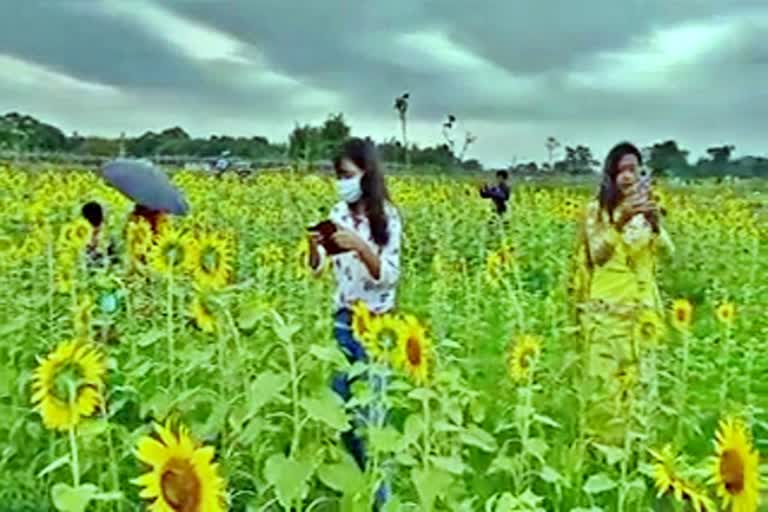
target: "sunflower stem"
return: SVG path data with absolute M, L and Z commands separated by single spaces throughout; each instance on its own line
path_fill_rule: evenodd
M 423 465 L 426 470 L 429 466 L 429 457 L 431 453 L 431 418 L 429 402 L 429 398 L 422 398 L 422 405 L 424 420 L 424 433 L 423 456 Z
M 76 489 L 80 484 L 80 473 L 78 453 L 78 448 L 75 435 L 75 425 L 73 420 L 69 426 L 68 433 L 71 455 L 71 466 L 73 482 L 73 485 Z M 69 398 L 70 414 L 74 414 L 77 409 L 77 391 L 73 382 L 69 382 L 68 386 L 69 390 Z
M 299 379 L 293 343 L 289 338 L 284 345 L 287 355 L 291 380 L 291 395 L 293 414 L 293 434 L 290 451 L 291 457 L 297 453 L 300 440 L 301 430 L 299 399 Z
M 687 331 L 683 333 L 683 352 L 681 360 L 680 377 L 680 387 L 681 385 L 680 400 L 677 421 L 677 442 L 682 444 L 683 438 L 683 419 L 685 416 L 685 409 L 687 401 L 688 377 L 689 349 L 689 336 Z
M 175 387 L 175 372 L 173 367 L 175 360 L 174 326 L 173 317 L 174 312 L 173 303 L 173 295 L 174 285 L 173 272 L 169 270 L 167 278 L 168 279 L 167 288 L 167 331 L 168 353 L 168 366 L 170 385 L 170 391 Z

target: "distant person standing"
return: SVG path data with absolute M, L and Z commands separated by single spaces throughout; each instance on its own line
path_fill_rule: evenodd
M 498 216 L 503 216 L 507 210 L 507 203 L 510 198 L 510 188 L 507 181 L 509 176 L 507 170 L 501 170 L 496 173 L 497 181 L 496 185 L 485 185 L 480 188 L 480 197 L 493 200 L 495 210 Z

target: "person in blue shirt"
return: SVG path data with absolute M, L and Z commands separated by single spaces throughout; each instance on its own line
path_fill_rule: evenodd
M 507 209 L 507 203 L 510 198 L 510 188 L 507 182 L 509 176 L 507 170 L 501 170 L 496 173 L 497 179 L 497 183 L 494 185 L 485 185 L 480 188 L 480 197 L 487 199 L 491 199 L 494 204 L 496 215 L 503 216 Z

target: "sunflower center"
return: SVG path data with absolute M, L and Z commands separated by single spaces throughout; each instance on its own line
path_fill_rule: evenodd
M 413 337 L 409 337 L 406 344 L 406 349 L 407 355 L 410 365 L 416 367 L 421 365 L 422 358 L 421 347 L 418 340 Z
M 530 362 L 531 358 L 535 355 L 534 351 L 530 349 L 525 349 L 521 354 L 519 360 L 519 364 L 522 369 L 528 369 L 530 366 Z
M 641 331 L 642 335 L 648 338 L 654 338 L 656 334 L 656 327 L 653 323 L 649 322 L 644 322 L 641 326 Z
M 201 499 L 201 484 L 194 467 L 189 461 L 180 459 L 172 459 L 165 465 L 160 479 L 162 495 L 166 503 L 176 512 L 199 512 L 199 508 Z
M 166 261 L 169 266 L 178 266 L 183 261 L 184 255 L 183 247 L 178 244 L 168 244 L 163 252 Z
M 687 316 L 687 312 L 682 308 L 678 308 L 676 311 L 676 318 L 678 322 L 682 323 L 686 323 Z
M 64 403 L 70 403 L 70 400 L 76 400 L 80 383 L 82 379 L 82 374 L 78 366 L 70 363 L 66 363 L 57 371 L 53 382 L 52 393 L 56 398 Z M 70 395 L 74 392 L 74 396 Z
M 221 257 L 219 253 L 215 248 L 211 247 L 206 247 L 204 251 L 202 251 L 200 261 L 202 269 L 207 273 L 214 273 L 219 268 Z
M 726 450 L 722 455 L 720 459 L 720 474 L 726 489 L 730 494 L 739 494 L 744 488 L 744 467 L 740 455 L 734 450 Z

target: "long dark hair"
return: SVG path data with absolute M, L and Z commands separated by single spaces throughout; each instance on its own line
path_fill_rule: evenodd
M 633 155 L 638 159 L 638 163 L 643 166 L 643 158 L 639 149 L 634 145 L 629 142 L 621 142 L 613 147 L 609 152 L 604 163 L 603 170 L 603 178 L 598 195 L 598 200 L 601 211 L 607 212 L 611 223 L 614 223 L 614 212 L 622 200 L 621 193 L 616 182 L 619 172 L 619 163 L 624 156 L 629 155 Z M 643 214 L 651 226 L 654 232 L 658 232 L 658 220 L 657 216 L 651 213 Z
M 362 195 L 362 200 L 369 223 L 372 236 L 377 245 L 384 246 L 389 240 L 389 234 L 385 209 L 385 203 L 391 200 L 385 181 L 375 144 L 370 139 L 352 138 L 344 143 L 334 161 L 334 166 L 338 174 L 343 159 L 347 158 L 359 168 L 364 171 L 361 181 Z

